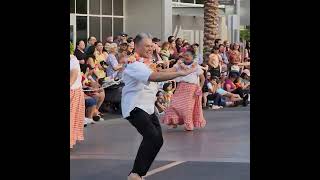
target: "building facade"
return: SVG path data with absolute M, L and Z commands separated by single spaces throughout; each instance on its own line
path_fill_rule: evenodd
M 115 36 L 122 32 L 126 32 L 130 36 L 134 37 L 138 32 L 148 32 L 162 40 L 166 40 L 168 36 L 172 35 L 186 39 L 191 43 L 199 43 L 202 50 L 203 32 L 203 0 L 70 0 L 70 36 L 72 43 L 80 39 L 85 40 L 90 36 L 94 36 L 98 39 L 104 41 L 109 36 Z M 220 12 L 220 35 L 221 39 L 227 39 L 230 41 L 238 41 L 238 37 L 234 35 L 235 30 L 239 30 L 240 24 L 240 20 L 234 12 L 235 5 L 225 5 L 223 4 L 219 6 Z M 239 0 L 230 0 L 228 2 L 234 2 Z

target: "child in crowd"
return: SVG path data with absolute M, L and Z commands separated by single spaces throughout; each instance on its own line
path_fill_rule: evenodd
M 168 107 L 171 101 L 172 95 L 173 97 L 173 92 L 174 92 L 176 88 L 176 84 L 175 81 L 169 81 L 169 82 L 164 84 L 163 86 L 164 94 L 164 99 L 167 107 Z M 174 83 L 174 88 L 173 86 Z
M 170 54 L 169 47 L 170 49 L 170 44 L 169 42 L 165 42 L 162 44 L 162 48 L 160 52 L 160 55 L 166 67 L 169 67 L 169 62 L 170 64 L 169 60 Z
M 167 108 L 166 105 L 163 93 L 160 91 L 158 91 L 156 95 L 157 99 L 155 105 L 156 106 L 158 111 L 160 115 L 164 113 L 165 109 Z

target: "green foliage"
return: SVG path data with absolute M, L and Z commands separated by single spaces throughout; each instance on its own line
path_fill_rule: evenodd
M 70 54 L 73 54 L 74 53 L 74 49 L 75 49 L 73 44 L 70 40 Z
M 245 30 L 240 30 L 240 37 L 241 41 L 245 41 L 243 40 L 247 41 L 250 41 L 250 30 L 248 29 L 243 29 Z

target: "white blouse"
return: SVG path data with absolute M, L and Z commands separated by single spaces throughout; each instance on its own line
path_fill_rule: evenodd
M 185 82 L 199 85 L 199 75 L 203 74 L 204 73 L 200 65 L 198 64 L 197 63 L 196 71 L 186 76 L 177 77 L 175 80 L 177 82 Z M 174 66 L 179 72 L 180 68 L 178 64 L 175 64 Z M 192 64 L 191 65 L 187 65 L 188 68 L 191 68 Z
M 72 86 L 71 85 L 71 89 L 74 89 L 72 90 L 82 88 L 81 79 L 82 81 L 80 66 L 78 59 L 75 56 L 71 55 L 70 58 L 70 71 L 76 69 L 78 72 L 78 76 L 76 80 Z

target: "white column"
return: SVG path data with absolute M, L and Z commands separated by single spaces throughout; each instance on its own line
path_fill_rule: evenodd
M 162 24 L 162 30 L 161 37 L 159 37 L 163 40 L 167 39 L 169 36 L 173 34 L 172 29 L 172 0 L 161 0 L 162 2 Z

